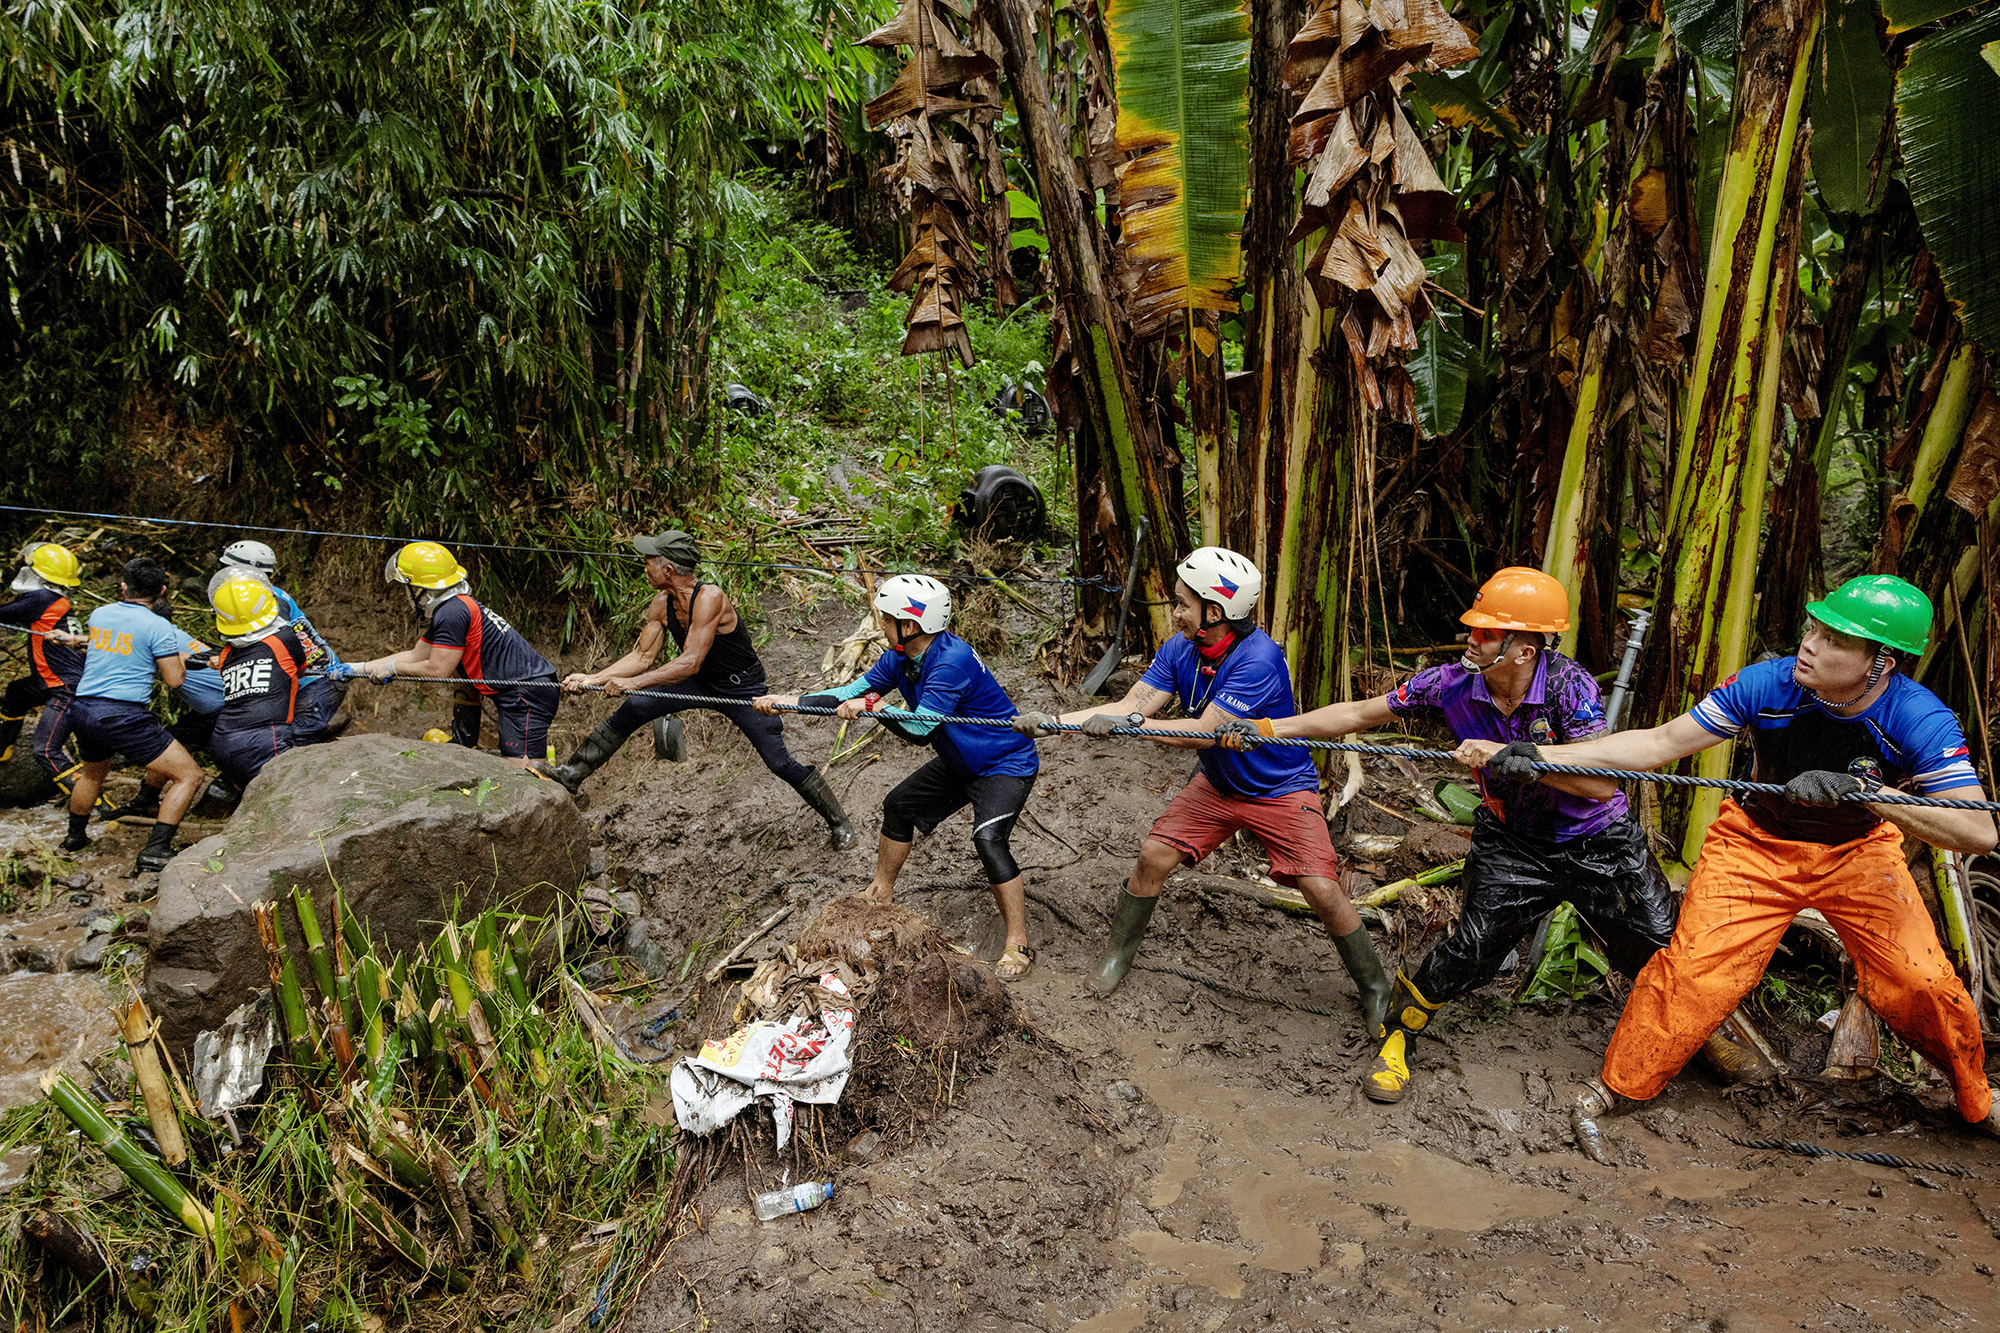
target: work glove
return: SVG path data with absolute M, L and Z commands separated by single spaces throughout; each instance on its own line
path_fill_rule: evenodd
M 1270 719 L 1228 719 L 1215 726 L 1217 743 L 1220 747 L 1237 751 L 1250 750 L 1275 735 L 1274 727 Z
M 205 650 L 188 655 L 185 664 L 185 669 L 195 671 L 210 669 L 214 663 L 214 650 Z
M 1144 720 L 1138 714 L 1116 714 L 1098 713 L 1086 718 L 1080 726 L 1084 735 L 1100 739 L 1109 737 L 1114 728 L 1137 726 Z
M 394 678 L 396 673 L 393 663 L 381 663 L 362 668 L 369 680 L 378 683 L 386 683 Z
M 1785 784 L 1784 795 L 1786 799 L 1795 803 L 1814 806 L 1834 806 L 1842 803 L 1844 794 L 1874 789 L 1854 774 L 1821 770 L 1807 770 L 1796 775 Z
M 1497 778 L 1519 782 L 1532 782 L 1539 776 L 1533 765 L 1543 761 L 1537 746 L 1530 742 L 1518 741 L 1508 744 L 1494 754 L 1487 764 L 1486 771 Z
M 1041 739 L 1061 734 L 1057 729 L 1060 720 L 1056 715 L 1042 712 L 1031 712 L 1018 715 L 1012 721 L 1012 727 L 1016 732 L 1034 739 Z
M 354 666 L 345 662 L 329 665 L 324 672 L 327 679 L 337 682 L 353 681 L 358 674 Z

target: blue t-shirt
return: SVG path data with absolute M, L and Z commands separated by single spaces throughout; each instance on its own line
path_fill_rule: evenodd
M 76 691 L 78 697 L 99 697 L 143 704 L 150 703 L 158 659 L 180 656 L 185 639 L 172 623 L 140 604 L 121 601 L 96 608 L 87 619 L 89 640 L 84 670 Z
M 460 594 L 446 598 L 435 607 L 422 641 L 434 646 L 461 649 L 459 672 L 483 694 L 517 690 L 523 687 L 495 687 L 484 683 L 490 680 L 522 680 L 554 677 L 554 668 L 506 620 L 468 595 Z
M 1175 694 L 1187 718 L 1198 718 L 1212 702 L 1232 716 L 1245 719 L 1290 717 L 1297 710 L 1284 649 L 1259 628 L 1236 644 L 1210 674 L 1194 642 L 1178 634 L 1160 649 L 1141 680 L 1144 685 Z M 1215 746 L 1198 751 L 1199 762 L 1210 783 L 1223 793 L 1242 797 L 1268 799 L 1304 791 L 1318 791 L 1319 775 L 1307 748 L 1267 744 L 1242 753 Z
M 1018 712 L 1007 693 L 969 644 L 948 633 L 939 633 L 916 663 L 893 651 L 882 654 L 863 677 L 866 687 L 877 694 L 899 691 L 912 708 L 942 715 L 1010 719 Z M 947 724 L 933 728 L 926 737 L 958 777 L 1033 776 L 1039 771 L 1038 754 L 1033 740 L 1008 728 Z
M 317 671 L 339 663 L 341 659 L 304 613 L 297 602 L 287 591 L 273 586 L 272 591 L 282 614 L 308 650 L 306 659 L 301 665 L 306 669 Z
M 1756 781 L 1781 784 L 1807 770 L 1845 772 L 1930 796 L 1979 784 L 1962 728 L 1952 710 L 1926 688 L 1898 672 L 1890 676 L 1884 694 L 1858 715 L 1831 714 L 1794 678 L 1795 656 L 1747 666 L 1707 695 L 1689 714 L 1705 729 L 1724 738 L 1750 731 Z M 1832 807 L 1803 806 L 1773 795 L 1754 794 L 1740 802 L 1756 823 L 1779 838 L 1836 845 L 1864 836 L 1881 821 L 1870 809 L 1854 802 Z
M 215 714 L 223 707 L 225 700 L 225 688 L 221 672 L 213 667 L 202 669 L 190 669 L 185 672 L 185 679 L 179 693 L 182 703 L 194 712 L 205 716 Z M 183 636 L 185 652 L 191 654 L 209 651 L 209 645 L 198 639 Z

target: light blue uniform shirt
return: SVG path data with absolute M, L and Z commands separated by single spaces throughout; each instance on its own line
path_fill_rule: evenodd
M 172 624 L 145 606 L 130 602 L 118 602 L 96 608 L 88 618 L 88 645 L 84 670 L 76 690 L 78 697 L 100 697 L 144 704 L 150 703 L 158 659 L 180 656 L 185 638 Z

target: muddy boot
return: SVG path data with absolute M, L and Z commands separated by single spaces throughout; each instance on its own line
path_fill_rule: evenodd
M 686 755 L 685 724 L 678 715 L 669 714 L 654 719 L 652 725 L 655 759 L 666 762 L 682 762 Z
M 814 768 L 794 787 L 800 796 L 827 824 L 830 849 L 843 852 L 855 846 L 855 835 L 850 822 L 836 795 L 821 770 Z
M 606 723 L 601 723 L 583 740 L 565 763 L 555 767 L 537 759 L 531 766 L 538 772 L 560 783 L 573 795 L 577 793 L 582 783 L 617 752 L 627 738 Z
M 1335 937 L 1335 943 L 1346 970 L 1356 985 L 1366 1031 L 1371 1038 L 1381 1039 L 1385 1035 L 1384 1017 L 1389 1007 L 1392 988 L 1363 925 L 1347 935 Z
M 122 806 L 117 806 L 103 816 L 106 823 L 114 822 L 138 825 L 147 825 L 155 822 L 159 814 L 162 789 L 143 782 L 131 801 Z
M 68 818 L 68 828 L 66 836 L 60 845 L 63 851 L 75 853 L 85 850 L 92 843 L 87 832 L 89 816 L 71 814 Z
M 1409 1064 L 1409 1048 L 1415 1034 L 1424 1030 L 1443 1005 L 1429 1002 L 1399 971 L 1386 1017 L 1384 1042 L 1362 1081 L 1362 1089 L 1369 1100 L 1393 1105 L 1406 1097 L 1412 1077 Z
M 450 737 L 451 743 L 474 749 L 478 749 L 481 725 L 481 705 L 476 702 L 470 703 L 461 702 L 454 705 Z
M 1101 995 L 1109 995 L 1120 985 L 1128 972 L 1157 905 L 1158 897 L 1137 897 L 1122 888 L 1114 912 L 1106 951 L 1090 977 L 1092 987 Z
M 173 844 L 179 826 L 155 821 L 150 831 L 148 841 L 135 860 L 134 875 L 163 870 L 175 855 Z
M 1570 1111 L 1572 1128 L 1578 1148 L 1593 1161 L 1602 1164 L 1610 1164 L 1604 1148 L 1600 1129 L 1596 1121 L 1618 1109 L 1626 1100 L 1597 1079 L 1590 1079 L 1577 1097 Z
M 24 723 L 25 715 L 20 717 L 0 715 L 0 764 L 10 760 Z

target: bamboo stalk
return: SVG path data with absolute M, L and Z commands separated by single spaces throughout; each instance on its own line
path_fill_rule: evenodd
M 145 1192 L 196 1235 L 206 1238 L 214 1232 L 213 1216 L 157 1159 L 136 1144 L 104 1115 L 101 1109 L 61 1069 L 51 1069 L 40 1078 L 44 1095 L 61 1110 L 86 1137 L 90 1138 L 133 1184 Z
M 1423 872 L 1416 876 L 1379 886 L 1352 900 L 1356 907 L 1380 907 L 1394 904 L 1409 890 L 1421 887 L 1436 887 L 1458 878 L 1463 872 L 1465 859 L 1461 858 Z
M 277 996 L 293 1064 L 302 1071 L 313 1064 L 314 1046 L 307 1010 L 295 967 L 286 950 L 276 904 L 261 901 L 253 907 L 253 914 L 260 939 L 265 949 L 274 992 Z
M 315 984 L 323 998 L 330 998 L 335 994 L 332 969 L 318 921 L 311 890 L 303 885 L 294 885 L 292 891 L 294 906 Z
M 433 1270 L 434 1260 L 427 1246 L 389 1210 L 371 1197 L 348 1166 L 337 1169 L 336 1186 L 340 1199 L 350 1212 L 393 1251 L 424 1274 Z
M 163 1159 L 170 1166 L 179 1166 L 187 1160 L 187 1147 L 159 1057 L 152 1022 L 142 999 L 136 996 L 120 1012 L 120 1026 L 135 1079 L 141 1091 L 148 1118 Z

